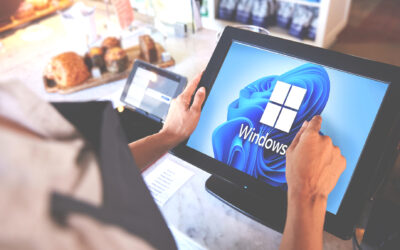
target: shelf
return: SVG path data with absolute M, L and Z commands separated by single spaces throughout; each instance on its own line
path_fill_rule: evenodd
M 320 5 L 320 2 L 311 2 L 304 0 L 276 0 L 279 2 L 286 2 L 298 4 L 305 6 L 314 7 L 318 7 L 319 9 Z M 320 0 L 322 1 L 324 0 Z
M 314 46 L 317 46 L 316 42 L 312 40 L 307 38 L 303 39 L 300 39 L 289 34 L 287 29 L 282 28 L 277 26 L 272 26 L 266 29 L 269 31 L 270 31 L 272 36 L 274 36 L 289 40 L 306 44 Z
M 299 42 L 314 46 L 317 46 L 316 42 L 313 41 L 309 39 L 306 39 L 302 40 L 292 36 L 288 34 L 288 30 L 282 28 L 277 26 L 272 26 L 267 28 L 267 29 L 271 34 L 273 36 L 297 42 Z M 202 20 L 203 27 L 209 29 L 215 30 L 219 32 L 227 26 L 230 26 L 245 25 L 243 24 L 231 21 L 222 20 L 203 17 Z
M 304 0 L 275 0 L 279 2 L 288 2 L 310 7 L 314 8 L 318 8 L 319 13 L 316 37 L 315 41 L 308 39 L 302 40 L 288 34 L 287 30 L 277 27 L 269 27 L 268 30 L 275 36 L 294 41 L 304 43 L 310 45 L 327 48 L 332 45 L 338 35 L 344 28 L 347 24 L 349 11 L 350 10 L 351 0 L 321 0 L 318 2 L 311 2 Z M 238 25 L 238 23 L 220 20 L 217 18 L 220 0 L 208 0 L 208 8 L 209 18 L 203 18 L 203 26 L 210 29 L 220 30 L 227 25 Z

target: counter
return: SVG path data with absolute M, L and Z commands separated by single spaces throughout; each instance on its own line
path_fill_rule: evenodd
M 171 157 L 173 160 L 194 173 L 194 176 L 189 179 L 164 205 L 161 210 L 168 224 L 173 226 L 199 244 L 207 249 L 228 249 L 232 250 L 236 249 L 240 250 L 253 249 L 278 249 L 283 235 L 253 220 L 229 206 L 219 200 L 206 191 L 204 183 L 211 175 L 198 168 L 172 155 L 168 154 L 163 157 Z M 329 233 L 324 232 L 323 249 L 339 250 L 353 249 L 351 240 L 344 241 L 336 237 Z M 156 164 L 145 171 L 144 175 L 151 173 L 158 165 Z

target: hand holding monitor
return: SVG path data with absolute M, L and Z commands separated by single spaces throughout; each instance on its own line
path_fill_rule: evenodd
M 170 108 L 163 127 L 160 132 L 166 133 L 174 142 L 174 147 L 180 143 L 188 138 L 192 133 L 196 127 L 198 123 L 200 116 L 201 111 L 201 107 L 204 101 L 206 95 L 204 86 L 200 88 L 196 91 L 199 82 L 201 78 L 201 74 L 199 74 L 190 82 L 182 93 L 175 99 L 171 102 Z M 192 95 L 194 97 L 192 105 L 191 103 Z

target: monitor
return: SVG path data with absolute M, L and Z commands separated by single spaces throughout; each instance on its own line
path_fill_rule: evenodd
M 323 119 L 321 133 L 330 136 L 334 145 L 338 146 L 347 162 L 346 169 L 328 198 L 327 211 L 336 214 L 349 184 L 366 141 L 388 88 L 388 83 L 313 63 L 239 42 L 233 41 L 203 108 L 201 118 L 196 129 L 189 139 L 187 145 L 194 149 L 243 172 L 274 187 L 287 188 L 285 175 L 286 159 L 286 150 L 305 121 L 309 121 L 314 115 L 320 115 Z M 245 65 L 237 64 L 243 60 L 247 61 Z
M 320 133 L 331 137 L 333 143 L 340 148 L 342 155 L 347 159 L 347 166 L 334 189 L 329 195 L 327 206 L 328 221 L 331 225 L 332 232 L 340 236 L 349 235 L 350 227 L 345 221 L 354 207 L 350 197 L 362 194 L 356 193 L 360 188 L 368 189 L 368 178 L 364 171 L 355 172 L 360 169 L 375 171 L 379 164 L 368 166 L 366 152 L 374 159 L 381 157 L 386 144 L 375 136 L 388 136 L 383 127 L 394 124 L 389 118 L 385 118 L 383 112 L 389 112 L 390 106 L 384 106 L 385 102 L 396 101 L 391 99 L 389 93 L 398 92 L 398 87 L 394 88 L 395 75 L 399 73 L 398 68 L 368 61 L 309 46 L 232 28 L 227 28 L 213 55 L 200 84 L 207 88 L 208 93 L 197 128 L 181 148 L 176 151 L 188 159 L 203 158 L 201 167 L 235 183 L 257 183 L 257 189 L 262 189 L 280 192 L 284 196 L 287 186 L 285 175 L 287 150 L 304 121 L 309 120 L 316 115 L 321 115 L 323 119 Z M 380 73 L 387 72 L 388 68 L 392 69 L 392 76 L 384 76 Z M 376 73 L 368 72 L 368 68 L 375 64 Z M 362 179 L 362 187 L 356 185 Z M 213 162 L 213 166 L 204 166 Z

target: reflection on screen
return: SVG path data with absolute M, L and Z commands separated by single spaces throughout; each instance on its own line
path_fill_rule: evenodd
M 148 70 L 139 67 L 136 71 L 135 75 L 129 88 L 126 97 L 125 101 L 131 105 L 135 107 L 145 111 L 164 120 L 168 112 L 169 106 L 179 85 L 179 83 Z
M 287 185 L 285 176 L 286 162 L 286 151 L 305 120 L 309 120 L 316 115 L 321 115 L 323 119 L 321 132 L 331 137 L 334 144 L 340 148 L 347 161 L 347 167 L 328 199 L 327 211 L 336 214 L 343 198 L 370 130 L 387 89 L 387 84 L 276 53 L 239 43 L 233 42 L 204 106 L 198 126 L 190 138 L 187 145 L 274 187 L 286 189 Z

